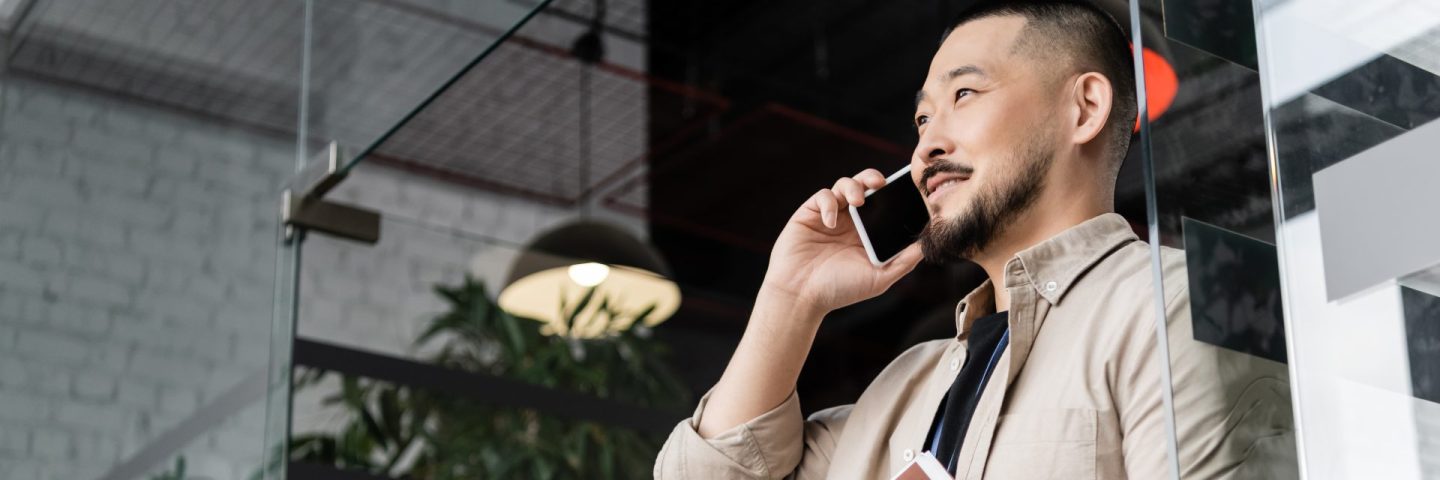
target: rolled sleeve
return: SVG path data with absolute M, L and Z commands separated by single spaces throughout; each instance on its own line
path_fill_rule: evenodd
M 659 454 L 653 472 L 656 479 L 705 478 L 758 478 L 765 479 L 784 478 L 798 471 L 817 471 L 823 476 L 824 465 L 809 465 L 799 470 L 803 457 L 811 456 L 828 464 L 829 452 L 834 443 L 833 429 L 819 421 L 807 422 L 803 419 L 797 395 L 793 391 L 779 406 L 747 422 L 707 439 L 700 436 L 697 429 L 712 391 L 702 397 L 691 418 L 681 421 L 670 434 Z M 832 410 L 824 418 L 844 421 Z M 807 441 L 811 437 L 823 443 Z M 796 474 L 801 478 L 810 476 Z

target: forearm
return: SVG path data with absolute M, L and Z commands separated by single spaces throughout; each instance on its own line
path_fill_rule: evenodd
M 784 295 L 768 293 L 763 286 L 745 332 L 723 375 L 715 387 L 697 430 L 702 437 L 710 438 L 757 417 L 781 404 L 792 392 L 825 312 L 813 306 Z

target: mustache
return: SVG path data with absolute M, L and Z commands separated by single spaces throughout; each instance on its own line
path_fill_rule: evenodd
M 950 161 L 937 161 L 929 165 L 923 170 L 919 184 L 920 189 L 927 197 L 930 193 L 927 187 L 930 179 L 939 174 L 944 173 L 954 173 L 968 176 L 973 175 L 974 167 L 948 162 Z

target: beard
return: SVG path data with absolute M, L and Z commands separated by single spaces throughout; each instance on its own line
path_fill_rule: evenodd
M 988 188 L 979 191 L 969 207 L 950 217 L 934 216 L 918 235 L 926 261 L 937 264 L 945 264 L 958 260 L 972 259 L 982 252 L 1036 202 L 1044 186 L 1044 179 L 1053 162 L 1054 152 L 1041 140 L 1045 136 L 1032 136 L 1011 158 L 1010 164 L 1016 165 L 1007 176 L 1000 178 Z M 937 164 L 930 167 L 949 171 L 956 167 Z

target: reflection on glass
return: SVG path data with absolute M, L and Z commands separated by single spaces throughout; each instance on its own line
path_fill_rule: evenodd
M 203 478 L 226 480 L 276 477 L 264 459 L 285 431 L 267 430 L 267 419 L 289 394 L 284 383 L 268 383 L 274 345 L 288 345 L 288 329 L 272 344 L 272 323 L 283 323 L 290 310 L 275 269 L 294 253 L 279 241 L 277 206 L 280 185 L 294 172 L 303 6 L 302 1 L 38 0 L 3 4 L 6 53 L 0 73 L 0 479 L 102 479 Z
M 1414 388 L 1413 395 L 1418 398 L 1433 403 L 1440 403 L 1440 322 L 1434 321 L 1440 318 L 1440 297 L 1433 293 L 1406 287 L 1401 287 L 1402 305 L 1406 323 L 1407 350 L 1411 367 L 1411 382 Z
M 1421 287 L 1440 259 L 1440 222 L 1431 210 L 1437 200 L 1433 183 L 1440 173 L 1434 160 L 1440 81 L 1432 47 L 1440 41 L 1440 8 L 1426 0 L 1388 0 L 1355 5 L 1323 0 L 1297 0 L 1282 2 L 1257 2 L 1256 12 L 1268 147 L 1273 167 L 1286 323 L 1303 468 L 1309 478 L 1428 478 L 1439 474 L 1440 409 L 1429 395 L 1434 359 L 1426 346 L 1434 324 L 1440 321 Z
M 1191 219 L 1185 218 L 1184 222 L 1185 248 L 1195 340 L 1282 363 L 1286 362 L 1285 342 L 1279 285 L 1278 259 L 1273 245 Z
M 1139 142 L 1135 162 L 1143 162 L 1154 172 L 1149 210 L 1154 223 L 1150 241 L 1163 245 L 1158 263 L 1174 265 L 1169 248 L 1183 249 L 1183 274 L 1155 278 L 1166 308 L 1164 349 L 1169 368 L 1169 417 L 1175 427 L 1176 465 L 1180 478 L 1299 478 L 1280 297 L 1280 283 L 1275 248 L 1270 242 L 1274 235 L 1259 86 L 1248 8 L 1225 2 L 1164 0 L 1165 9 L 1154 12 L 1166 25 L 1165 36 L 1152 39 L 1161 44 L 1176 72 L 1179 86 L 1172 107 L 1149 124 L 1148 141 Z M 1121 186 L 1117 200 L 1123 206 L 1127 190 Z
M 307 125 L 309 137 L 319 143 L 311 146 L 312 152 L 328 141 L 336 141 L 356 155 L 342 160 L 347 169 L 427 105 L 429 101 L 476 65 L 515 29 L 548 4 L 550 0 L 457 2 L 428 0 L 361 1 L 345 0 L 309 0 L 313 7 L 310 23 Z

